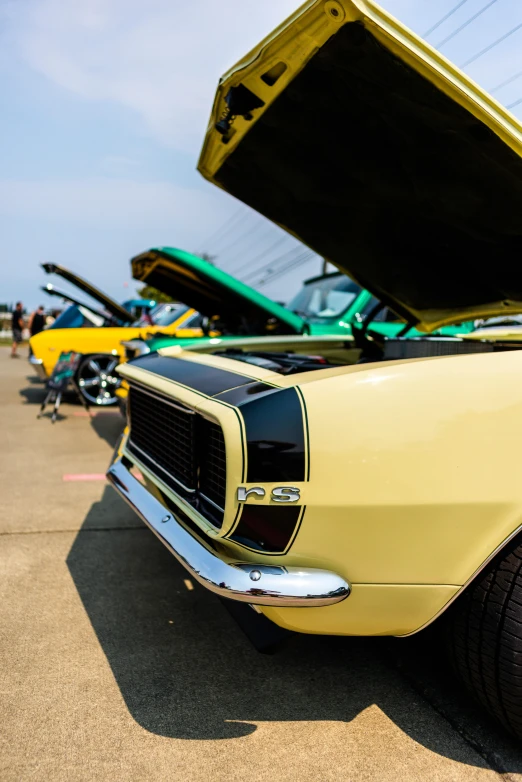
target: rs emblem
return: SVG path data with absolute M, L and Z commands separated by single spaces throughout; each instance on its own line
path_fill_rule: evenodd
M 248 490 L 244 487 L 239 487 L 237 491 L 237 496 L 238 502 L 246 502 L 249 495 L 256 495 L 261 497 L 265 497 L 265 490 L 260 487 L 254 487 Z
M 275 502 L 285 503 L 296 502 L 300 499 L 300 488 L 283 486 L 272 489 L 271 496 L 271 500 Z M 249 496 L 253 495 L 261 497 L 265 497 L 266 493 L 265 489 L 261 487 L 254 487 L 247 489 L 244 487 L 238 487 L 237 494 L 238 502 L 246 502 Z

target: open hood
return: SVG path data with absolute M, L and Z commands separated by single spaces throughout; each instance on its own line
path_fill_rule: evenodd
M 70 303 L 82 307 L 97 316 L 101 317 L 106 321 L 111 321 L 112 319 L 111 315 L 103 310 L 99 310 L 81 301 L 67 293 L 58 289 L 50 283 L 39 287 L 42 291 L 49 295 L 57 297 Z
M 43 263 L 41 265 L 45 272 L 51 274 L 56 274 L 68 281 L 100 303 L 103 307 L 121 323 L 126 324 L 134 321 L 135 317 L 120 304 L 105 294 L 97 288 L 76 274 L 63 267 L 53 263 Z
M 221 79 L 198 169 L 207 178 L 293 234 L 414 325 L 425 331 L 465 320 L 522 311 L 522 127 L 516 119 L 438 53 L 368 0 L 309 1 Z
M 300 333 L 305 330 L 305 322 L 298 316 L 206 261 L 185 251 L 173 248 L 164 247 L 150 250 L 131 260 L 133 277 L 158 289 L 209 317 L 218 316 L 217 328 L 224 327 L 224 332 L 238 335 L 247 334 L 279 334 Z

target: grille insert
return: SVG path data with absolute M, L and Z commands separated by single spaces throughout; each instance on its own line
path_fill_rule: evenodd
M 130 432 L 128 448 L 145 466 L 173 491 L 181 496 L 217 527 L 222 527 L 226 493 L 226 456 L 224 439 L 221 427 L 182 405 L 132 385 L 129 392 Z
M 200 491 L 204 499 L 209 500 L 211 504 L 222 510 L 224 509 L 226 492 L 226 457 L 223 433 L 220 426 L 201 418 L 201 451 L 200 474 Z

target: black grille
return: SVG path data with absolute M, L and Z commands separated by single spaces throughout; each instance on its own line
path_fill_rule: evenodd
M 201 514 L 218 527 L 222 525 L 226 488 L 226 458 L 223 434 L 220 426 L 209 421 L 185 406 L 133 386 L 129 392 L 130 427 L 129 450 L 152 472 L 174 491 L 193 505 Z
M 201 423 L 201 452 L 200 475 L 200 491 L 202 495 L 220 508 L 224 509 L 226 492 L 226 456 L 224 439 L 221 427 L 202 418 Z

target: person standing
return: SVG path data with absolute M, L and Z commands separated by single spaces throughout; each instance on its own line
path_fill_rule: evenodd
M 40 306 L 31 314 L 28 325 L 31 337 L 43 331 L 45 325 L 44 306 Z
M 15 309 L 12 314 L 12 329 L 13 339 L 11 355 L 12 358 L 18 358 L 19 356 L 17 352 L 18 346 L 22 341 L 22 333 L 24 326 L 22 302 L 17 302 Z

